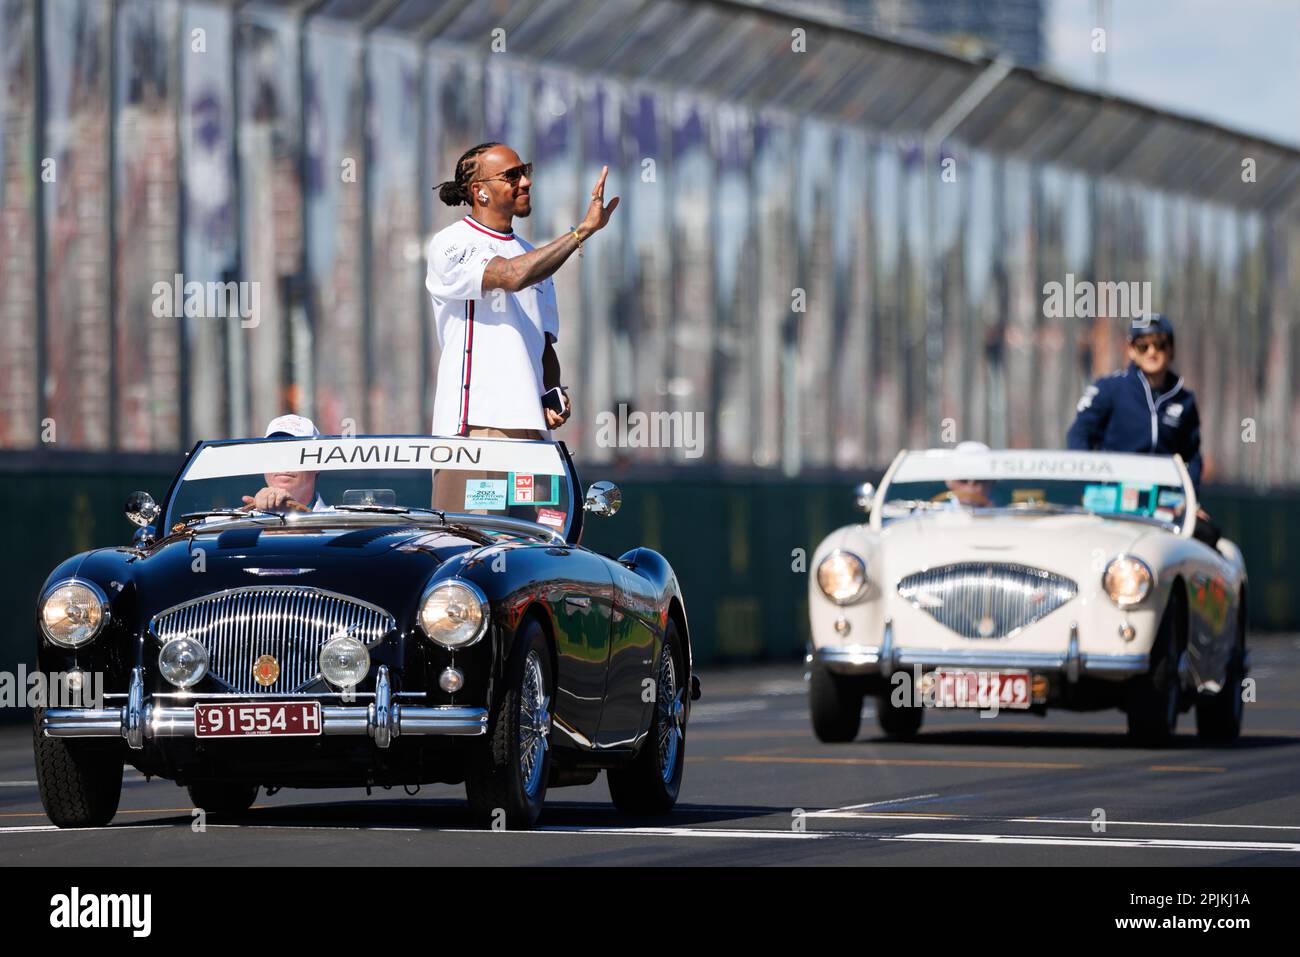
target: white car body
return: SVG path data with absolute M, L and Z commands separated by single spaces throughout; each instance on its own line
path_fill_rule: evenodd
M 1148 674 L 1163 616 L 1175 595 L 1180 596 L 1177 710 L 1183 710 L 1221 694 L 1238 694 L 1236 674 L 1244 675 L 1245 568 L 1239 548 L 1222 538 L 1214 548 L 1195 537 L 1196 493 L 1181 459 L 1116 453 L 1019 450 L 978 452 L 904 451 L 897 456 L 871 498 L 868 521 L 835 529 L 816 549 L 810 569 L 810 670 L 838 677 L 821 678 L 846 714 L 862 694 L 886 694 L 897 671 L 920 677 L 933 669 L 1031 673 L 1036 689 L 1032 709 L 1126 707 L 1125 685 Z M 1120 482 L 1162 489 L 1181 486 L 1186 503 L 1181 521 L 1170 509 L 1156 512 L 1165 520 L 1095 511 L 1039 511 L 1031 507 L 924 507 L 896 517 L 885 516 L 892 483 L 941 481 L 958 473 L 1011 485 L 1058 480 Z M 860 596 L 841 605 L 823 592 L 817 572 L 822 562 L 837 551 L 859 556 L 866 565 L 866 589 Z M 1107 564 L 1122 555 L 1141 560 L 1152 572 L 1148 594 L 1133 607 L 1119 608 L 1102 585 Z M 817 722 L 817 678 L 814 674 L 814 726 Z M 844 740 L 846 732 L 821 735 L 826 740 Z

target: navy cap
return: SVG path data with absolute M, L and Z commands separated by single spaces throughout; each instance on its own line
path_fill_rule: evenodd
M 1172 341 L 1174 337 L 1174 331 L 1172 323 L 1165 314 L 1152 314 L 1148 316 L 1140 316 L 1133 319 L 1128 332 L 1128 340 L 1132 341 L 1141 336 L 1152 334 L 1164 334 Z

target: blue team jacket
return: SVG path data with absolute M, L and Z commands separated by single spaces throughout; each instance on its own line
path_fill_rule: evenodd
M 1077 406 L 1077 417 L 1066 435 L 1069 449 L 1182 455 L 1195 487 L 1199 489 L 1202 467 L 1199 414 L 1193 393 L 1185 387 L 1181 376 L 1163 392 L 1154 393 L 1136 364 L 1130 363 L 1127 368 L 1101 378 L 1086 389 Z

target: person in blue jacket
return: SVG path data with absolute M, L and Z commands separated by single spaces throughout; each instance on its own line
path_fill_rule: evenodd
M 1129 365 L 1124 369 L 1101 378 L 1086 389 L 1077 406 L 1077 415 L 1067 434 L 1068 449 L 1181 455 L 1195 487 L 1199 491 L 1202 469 L 1200 449 L 1200 419 L 1194 395 L 1172 368 L 1175 352 L 1174 326 L 1163 314 L 1134 318 L 1129 331 Z

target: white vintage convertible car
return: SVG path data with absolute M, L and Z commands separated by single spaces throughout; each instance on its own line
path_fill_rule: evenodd
M 1157 747 L 1173 738 L 1179 713 L 1195 707 L 1198 734 L 1204 741 L 1230 742 L 1240 734 L 1246 668 L 1246 574 L 1240 550 L 1228 540 L 1196 532 L 1197 507 L 1194 487 L 1180 458 L 1092 452 L 1017 450 L 999 451 L 905 450 L 894 459 L 877 490 L 864 484 L 858 497 L 869 518 L 830 533 L 814 553 L 809 598 L 812 644 L 807 658 L 812 724 L 821 741 L 850 741 L 858 734 L 864 696 L 875 695 L 880 726 L 888 736 L 905 739 L 917 734 L 926 707 L 971 707 L 990 712 L 1122 709 L 1134 740 Z

